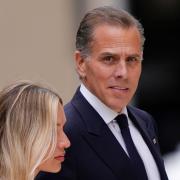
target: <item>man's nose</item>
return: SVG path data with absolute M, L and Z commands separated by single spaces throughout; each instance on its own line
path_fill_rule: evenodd
M 128 70 L 127 69 L 127 65 L 125 60 L 120 60 L 117 64 L 115 68 L 115 69 L 114 73 L 116 78 L 126 78 L 127 76 Z

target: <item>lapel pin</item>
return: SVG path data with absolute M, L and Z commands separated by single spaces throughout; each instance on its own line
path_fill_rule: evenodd
M 155 138 L 153 138 L 153 143 L 156 144 L 157 142 Z

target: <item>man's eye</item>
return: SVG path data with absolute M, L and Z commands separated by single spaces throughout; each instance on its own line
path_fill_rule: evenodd
M 104 61 L 108 63 L 113 62 L 114 58 L 111 56 L 107 56 L 103 58 Z
M 127 62 L 135 62 L 141 60 L 137 57 L 128 57 L 127 60 Z

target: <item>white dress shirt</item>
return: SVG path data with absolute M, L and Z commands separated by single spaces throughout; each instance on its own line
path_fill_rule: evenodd
M 118 113 L 114 111 L 108 107 L 103 103 L 94 95 L 82 84 L 81 83 L 80 90 L 80 91 L 85 98 L 97 112 L 102 118 L 108 126 L 111 131 L 119 143 L 127 154 L 128 156 L 128 154 L 122 135 L 119 126 L 116 121 L 115 118 L 119 113 Z M 126 114 L 128 121 L 130 132 L 134 143 L 140 156 L 144 163 L 144 164 L 147 174 L 149 180 L 160 180 L 160 175 L 155 161 L 149 149 L 138 130 L 134 125 L 130 119 L 127 112 L 127 108 L 125 106 L 120 113 L 121 114 Z

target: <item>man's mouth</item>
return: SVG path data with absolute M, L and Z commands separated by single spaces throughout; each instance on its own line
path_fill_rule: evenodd
M 125 87 L 115 86 L 110 86 L 111 89 L 122 91 L 126 91 L 130 88 Z

